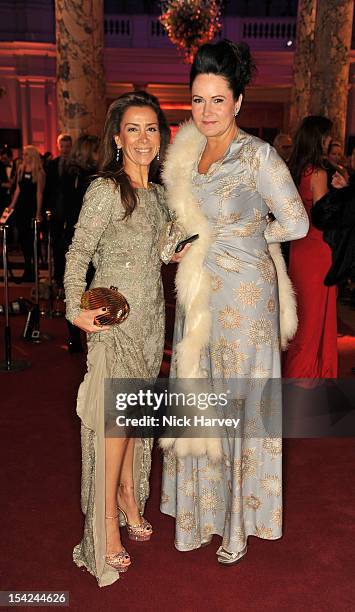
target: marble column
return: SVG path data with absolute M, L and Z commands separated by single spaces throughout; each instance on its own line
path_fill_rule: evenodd
M 297 33 L 293 67 L 293 85 L 290 112 L 290 132 L 294 133 L 302 119 L 309 114 L 310 95 L 311 91 L 312 68 L 314 61 L 314 46 L 317 6 L 317 0 L 299 0 L 297 18 Z
M 334 138 L 343 142 L 345 138 L 347 106 L 348 102 L 350 53 L 354 4 L 354 0 L 327 0 L 327 2 L 322 1 L 318 2 L 315 43 L 315 62 L 313 70 L 313 74 L 309 109 L 311 114 L 320 114 L 328 116 L 334 123 L 333 134 Z
M 106 109 L 105 84 L 103 58 L 103 0 L 55 0 L 56 18 L 57 72 L 57 96 L 59 131 L 68 132 L 75 138 L 84 133 L 95 135 L 101 135 Z

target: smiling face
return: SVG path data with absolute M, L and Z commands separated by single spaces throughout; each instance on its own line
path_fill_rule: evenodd
M 117 146 L 122 148 L 123 156 L 123 164 L 125 167 L 134 166 L 149 166 L 159 151 L 160 143 L 160 135 L 157 115 L 153 109 L 149 107 L 138 107 L 132 106 L 127 109 L 123 115 L 119 134 L 114 137 Z
M 214 137 L 222 136 L 230 130 L 235 127 L 235 112 L 239 110 L 242 100 L 242 96 L 234 101 L 233 93 L 224 77 L 212 74 L 200 74 L 194 80 L 192 86 L 192 114 L 194 122 L 201 133 L 207 137 Z

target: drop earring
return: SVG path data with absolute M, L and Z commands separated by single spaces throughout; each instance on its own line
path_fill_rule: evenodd
M 234 114 L 234 116 L 237 116 L 239 112 L 239 109 L 236 108 Z
M 156 159 L 158 160 L 156 161 L 160 161 L 160 149 L 158 149 L 157 155 Z
M 120 158 L 120 156 L 121 148 L 117 145 L 116 161 L 119 162 Z

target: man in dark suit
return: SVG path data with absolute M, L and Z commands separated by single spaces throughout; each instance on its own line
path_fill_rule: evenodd
M 65 214 L 64 213 L 64 184 L 66 169 L 66 165 L 69 158 L 72 147 L 72 137 L 68 134 L 59 134 L 57 141 L 59 156 L 49 162 L 46 171 L 46 186 L 44 196 L 44 202 L 45 210 L 50 210 L 52 214 L 51 221 L 53 251 L 54 269 L 54 279 L 59 286 L 62 286 L 65 264 L 64 233 Z

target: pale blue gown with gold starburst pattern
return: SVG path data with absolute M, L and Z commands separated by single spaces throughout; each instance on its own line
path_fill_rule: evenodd
M 292 240 L 304 236 L 308 228 L 308 220 L 301 200 L 285 164 L 270 145 L 240 130 L 223 158 L 210 166 L 207 174 L 199 174 L 197 158 L 192 175 L 192 188 L 194 196 L 213 229 L 213 239 L 204 263 L 211 276 L 210 308 L 212 312 L 212 325 L 209 342 L 201 356 L 201 365 L 210 379 L 239 380 L 275 380 L 281 377 L 278 291 L 276 271 L 267 247 L 268 243 Z M 265 402 L 255 389 L 249 393 L 242 435 L 229 434 L 222 439 L 223 459 L 213 464 L 206 456 L 178 458 L 171 452 L 166 455 L 164 461 L 161 511 L 176 517 L 176 547 L 183 551 L 197 548 L 214 534 L 222 536 L 223 551 L 234 554 L 234 559 L 244 554 L 249 534 L 272 540 L 281 537 L 282 523 L 281 438 L 272 434 L 258 435 L 259 420 L 263 420 L 275 407 L 280 409 L 280 397 L 272 391 Z M 182 339 L 184 328 L 184 315 L 178 307 L 174 337 L 174 346 Z M 268 224 L 266 216 L 270 210 L 276 218 Z

